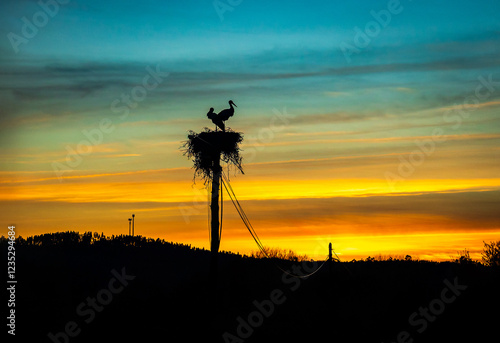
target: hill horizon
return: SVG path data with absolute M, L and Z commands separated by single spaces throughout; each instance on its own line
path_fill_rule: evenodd
M 21 236 L 16 237 L 16 241 L 21 244 L 53 246 L 57 246 L 59 238 L 63 240 L 58 243 L 71 244 L 92 244 L 97 242 L 117 240 L 120 244 L 133 245 L 136 243 L 146 243 L 157 242 L 163 244 L 168 244 L 187 247 L 202 251 L 209 253 L 210 249 L 202 246 L 198 246 L 188 243 L 170 241 L 157 237 L 148 237 L 140 235 L 136 235 L 132 236 L 127 234 L 113 235 L 107 236 L 102 233 L 87 231 L 81 232 L 68 230 L 45 233 L 26 237 Z M 459 260 L 462 255 L 466 252 L 468 257 L 473 261 L 481 263 L 483 248 L 480 253 L 472 254 L 470 250 L 466 248 L 457 250 L 454 255 L 450 255 L 448 259 L 436 260 L 421 258 L 417 255 L 412 255 L 404 252 L 393 254 L 381 252 L 365 256 L 355 257 L 348 259 L 343 259 L 341 254 L 333 248 L 336 255 L 342 262 L 361 261 L 372 259 L 376 261 L 393 260 L 404 260 L 409 255 L 413 261 L 440 262 L 453 262 Z M 251 257 L 259 254 L 259 249 L 256 248 L 247 252 L 234 251 L 221 249 L 219 253 L 230 254 L 245 257 Z M 264 245 L 264 247 L 278 251 L 290 251 L 296 256 L 300 256 L 301 252 L 293 249 L 289 247 Z M 328 243 L 325 239 L 325 253 L 319 258 L 303 254 L 309 260 L 323 261 L 328 255 Z M 8 238 L 2 235 L 0 240 L 5 240 Z M 494 241 L 484 241 L 490 243 Z M 336 242 L 332 242 L 334 247 Z
M 329 264 L 255 258 L 221 252 L 219 274 L 215 281 L 209 275 L 210 252 L 188 246 L 139 237 L 117 236 L 109 239 L 100 235 L 65 232 L 16 242 L 16 323 L 16 340 L 61 343 L 68 339 L 72 342 L 92 342 L 152 340 L 162 333 L 175 340 L 222 342 L 274 342 L 283 339 L 292 342 L 319 339 L 334 334 L 338 340 L 393 342 L 403 335 L 417 342 L 466 342 L 472 339 L 484 341 L 496 334 L 496 316 L 483 315 L 500 304 L 500 274 L 493 268 L 470 262 L 380 261 L 333 262 Z M 0 240 L 0 248 L 6 248 L 7 240 Z M 30 330 L 24 330 L 24 323 L 30 323 Z M 311 275 L 306 278 L 298 278 L 294 275 Z

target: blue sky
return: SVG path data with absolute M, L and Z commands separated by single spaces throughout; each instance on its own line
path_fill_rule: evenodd
M 49 192 L 62 192 L 66 184 L 47 180 L 54 178 L 53 161 L 64 162 L 69 148 L 75 150 L 87 132 L 98 128 L 101 120 L 108 119 L 115 127 L 68 175 L 91 178 L 104 173 L 146 173 L 187 167 L 189 163 L 179 150 L 188 130 L 198 131 L 212 124 L 204 117 L 209 108 L 225 109 L 230 98 L 238 105 L 236 115 L 227 123 L 231 127 L 245 132 L 244 148 L 251 151 L 253 142 L 259 143 L 259 151 L 248 165 L 259 178 L 268 174 L 259 163 L 292 163 L 311 159 L 316 161 L 311 173 L 306 165 L 296 170 L 295 180 L 333 177 L 379 179 L 384 182 L 384 171 L 398 169 L 398 156 L 407 156 L 415 147 L 415 140 L 431 136 L 434 129 L 441 128 L 448 138 L 412 177 L 428 190 L 436 179 L 488 179 L 473 189 L 494 191 L 499 170 L 500 87 L 495 84 L 500 78 L 500 2 L 492 0 L 466 1 L 299 1 L 273 2 L 256 0 L 220 1 L 231 8 L 220 16 L 212 1 L 93 1 L 71 0 L 59 6 L 57 13 L 15 49 L 11 44 L 12 36 L 23 37 L 23 18 L 44 20 L 38 1 L 6 0 L 0 3 L 0 142 L 3 152 L 0 166 L 3 177 L 16 179 L 20 187 L 6 190 L 22 194 L 23 208 L 40 210 L 49 199 L 31 197 L 33 182 L 48 182 Z M 148 90 L 126 117 L 112 105 L 142 85 L 150 69 L 168 73 L 154 89 Z M 481 84 L 480 77 L 493 80 L 494 89 L 473 108 L 466 108 L 467 116 L 458 124 L 454 117 L 445 117 L 446 110 L 460 108 Z M 274 134 L 270 142 L 259 142 L 259 136 L 272 120 L 276 112 L 286 109 L 290 114 L 290 125 Z M 364 46 L 356 46 L 358 28 L 366 34 L 367 27 L 375 29 Z M 383 17 L 395 8 L 385 26 L 376 23 L 373 12 Z M 341 46 L 355 46 L 358 50 L 347 58 Z M 170 214 L 154 223 L 158 228 L 172 218 Z M 47 227 L 56 214 L 47 213 Z M 330 162 L 331 158 L 342 159 L 344 164 Z M 405 189 L 409 194 L 421 186 Z M 126 206 L 118 201 L 116 209 Z M 486 227 L 495 227 L 490 219 Z
M 68 1 L 41 31 L 38 37 L 25 47 L 24 51 L 49 56 L 81 58 L 94 60 L 99 53 L 99 60 L 120 58 L 134 60 L 215 57 L 226 57 L 227 53 L 250 52 L 257 53 L 276 48 L 289 48 L 293 50 L 305 48 L 328 50 L 337 47 L 339 43 L 352 37 L 352 29 L 356 26 L 361 27 L 373 19 L 370 13 L 387 9 L 387 1 L 360 1 L 346 2 L 314 1 L 308 2 L 290 1 L 285 4 L 262 1 L 243 1 L 231 11 L 226 11 L 221 21 L 211 1 L 160 2 L 156 1 Z M 468 1 L 400 1 L 401 12 L 393 16 L 389 26 L 373 42 L 373 47 L 404 43 L 407 45 L 459 41 L 498 29 L 498 3 L 494 1 L 479 1 L 472 3 Z M 2 30 L 17 32 L 22 28 L 20 19 L 24 16 L 29 18 L 40 9 L 36 1 L 8 1 L 2 2 Z M 195 51 L 199 56 L 189 55 Z M 8 47 L 4 40 L 3 47 Z
M 263 120 L 272 115 L 272 109 L 287 107 L 300 116 L 333 114 L 327 118 L 391 118 L 419 122 L 418 111 L 447 106 L 461 100 L 476 86 L 478 76 L 499 72 L 499 25 L 497 15 L 500 4 L 495 1 L 460 2 L 442 1 L 358 1 L 341 3 L 328 1 L 273 3 L 261 1 L 242 1 L 220 17 L 211 1 L 160 2 L 156 1 L 73 1 L 60 5 L 57 14 L 15 53 L 7 36 L 11 32 L 22 36 L 23 16 L 31 20 L 41 9 L 37 1 L 2 1 L 1 86 L 3 139 L 17 139 L 19 146 L 33 146 L 35 138 L 44 140 L 46 148 L 54 149 L 70 142 L 84 126 L 93 127 L 98 118 L 117 115 L 109 110 L 112 102 L 141 83 L 146 67 L 156 67 L 171 74 L 134 109 L 126 121 L 133 122 L 200 118 L 201 124 L 207 107 L 224 108 L 229 98 L 239 103 L 242 116 Z M 342 42 L 354 46 L 355 26 L 364 30 L 367 24 L 374 21 L 372 12 L 387 12 L 390 3 L 399 10 L 370 42 L 347 60 L 340 48 Z M 334 122 L 341 130 L 371 126 L 372 122 Z M 46 131 L 34 134 L 29 125 L 39 125 L 43 117 Z M 496 126 L 485 124 L 474 129 L 481 132 L 495 132 Z M 131 133 L 118 129 L 115 139 L 124 139 Z M 45 135 L 52 130 L 56 132 L 47 140 Z M 301 128 L 314 132 L 317 126 Z M 182 132 L 170 138 L 177 139 L 182 136 Z

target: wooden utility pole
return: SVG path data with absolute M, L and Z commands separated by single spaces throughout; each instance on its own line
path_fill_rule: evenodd
M 184 146 L 184 154 L 193 161 L 195 170 L 195 176 L 201 176 L 205 182 L 212 182 L 210 207 L 211 219 L 209 230 L 211 238 L 210 247 L 211 251 L 209 264 L 210 270 L 209 272 L 210 284 L 215 287 L 216 285 L 218 262 L 218 254 L 220 246 L 221 234 L 221 224 L 218 217 L 222 215 L 222 209 L 219 205 L 219 192 L 222 200 L 221 183 L 222 170 L 221 162 L 236 166 L 243 173 L 241 165 L 242 158 L 239 153 L 239 144 L 243 139 L 242 133 L 231 131 L 233 130 L 220 131 L 206 129 L 199 133 L 191 131 Z M 215 115 L 212 108 L 209 114 L 218 120 L 220 114 Z M 228 117 L 215 124 L 220 127 Z
M 221 176 L 220 155 L 220 151 L 215 151 L 214 158 L 212 168 L 212 175 L 211 206 L 210 204 L 211 210 L 211 264 L 210 269 L 211 276 L 214 280 L 217 275 L 217 262 L 218 252 L 220 244 L 220 240 L 219 205 L 219 193 Z

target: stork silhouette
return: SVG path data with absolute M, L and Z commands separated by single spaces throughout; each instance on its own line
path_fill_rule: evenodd
M 236 108 L 237 107 L 232 100 L 229 100 L 230 109 L 225 109 L 220 112 L 217 115 L 214 111 L 214 108 L 210 108 L 210 110 L 207 114 L 207 117 L 212 120 L 212 121 L 216 126 L 216 131 L 218 126 L 222 131 L 225 131 L 225 121 L 227 120 L 234 115 L 234 109 L 233 104 Z

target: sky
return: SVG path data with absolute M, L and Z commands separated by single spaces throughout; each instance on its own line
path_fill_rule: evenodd
M 484 242 L 500 240 L 500 29 L 498 1 L 303 1 L 272 2 L 256 0 L 198 1 L 159 1 L 7 0 L 0 2 L 0 80 L 1 208 L 4 227 L 14 224 L 19 235 L 26 236 L 59 231 L 95 231 L 109 235 L 128 234 L 128 219 L 134 212 L 136 234 L 208 248 L 208 194 L 203 180 L 193 179 L 192 163 L 182 152 L 189 130 L 197 132 L 214 126 L 205 116 L 211 106 L 217 112 L 227 107 L 230 98 L 238 107 L 226 126 L 244 134 L 242 149 L 244 175 L 225 165 L 232 187 L 264 245 L 285 248 L 319 259 L 326 256 L 329 241 L 342 260 L 381 255 L 405 256 L 442 261 L 458 257 L 458 250 L 469 249 L 472 257 L 479 259 Z M 258 249 L 225 195 L 221 249 L 247 254 Z

